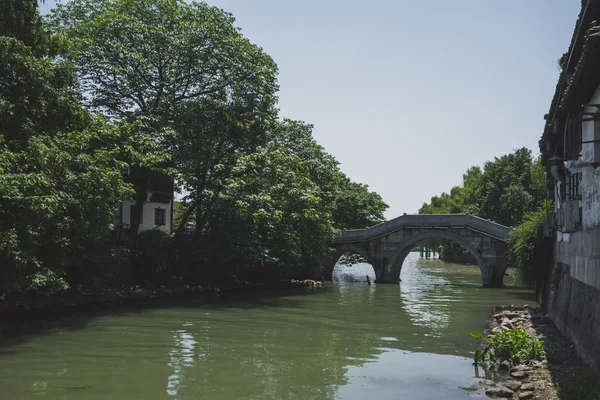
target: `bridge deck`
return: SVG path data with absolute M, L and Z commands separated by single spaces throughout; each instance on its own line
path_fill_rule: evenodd
M 344 230 L 339 236 L 334 239 L 333 243 L 347 243 L 368 241 L 376 238 L 404 228 L 422 228 L 437 229 L 466 228 L 494 238 L 502 241 L 506 241 L 512 228 L 501 225 L 494 222 L 467 214 L 426 214 L 406 215 L 401 216 L 369 228 L 352 230 Z

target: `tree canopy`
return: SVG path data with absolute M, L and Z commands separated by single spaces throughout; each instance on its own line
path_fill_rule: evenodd
M 453 187 L 450 192 L 432 197 L 430 202 L 423 204 L 418 213 L 425 214 L 468 213 L 509 226 L 517 226 L 529 215 L 537 210 L 543 204 L 545 188 L 545 171 L 541 163 L 541 159 L 532 159 L 531 151 L 526 148 L 520 148 L 509 154 L 485 163 L 483 169 L 476 166 L 469 168 L 463 176 L 462 185 Z M 435 248 L 440 247 L 441 258 L 449 259 L 454 255 L 467 253 L 459 245 L 446 242 L 435 241 L 424 245 Z
M 59 5 L 45 20 L 40 17 L 35 0 L 7 0 L 1 3 L 0 49 L 0 263 L 4 267 L 0 282 L 0 295 L 18 292 L 99 287 L 144 283 L 163 284 L 167 278 L 207 280 L 209 270 L 220 272 L 219 279 L 255 279 L 318 276 L 321 261 L 329 254 L 328 240 L 341 229 L 365 227 L 382 221 L 387 204 L 365 185 L 354 182 L 341 171 L 336 160 L 314 141 L 311 124 L 279 118 L 277 107 L 277 65 L 263 50 L 243 36 L 231 14 L 203 3 L 178 0 L 74 0 Z M 121 202 L 130 199 L 140 204 L 146 199 L 149 177 L 156 172 L 172 177 L 180 194 L 175 239 L 156 232 L 137 233 L 143 207 L 137 207 L 132 217 L 130 246 L 122 247 L 114 241 L 115 214 Z M 182 235 L 184 226 L 193 219 L 196 223 L 195 235 Z

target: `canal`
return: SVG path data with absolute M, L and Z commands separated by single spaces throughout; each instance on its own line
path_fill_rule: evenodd
M 17 337 L 3 338 L 0 344 L 0 399 L 334 399 L 450 399 L 486 398 L 480 393 L 463 390 L 476 382 L 471 358 L 478 345 L 466 332 L 482 329 L 492 307 L 498 304 L 535 304 L 533 293 L 520 289 L 482 289 L 478 267 L 420 259 L 418 253 L 410 253 L 404 264 L 399 285 L 366 285 L 364 275 L 374 275 L 370 266 L 336 267 L 334 278 L 338 280 L 322 289 L 279 294 L 244 296 L 225 296 L 202 303 L 160 308 L 126 309 L 93 315 L 77 315 L 59 320 L 30 322 Z

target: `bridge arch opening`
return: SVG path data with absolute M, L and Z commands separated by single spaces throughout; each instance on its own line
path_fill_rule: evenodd
M 347 246 L 347 248 L 336 251 L 333 255 L 333 263 L 331 271 L 331 279 L 335 281 L 365 281 L 368 275 L 371 281 L 375 281 L 376 277 L 375 271 L 367 251 L 359 247 L 353 246 Z
M 439 238 L 435 238 L 431 239 L 426 239 L 415 245 L 411 251 L 412 252 L 418 252 L 421 259 L 429 260 L 432 259 L 438 259 L 453 263 L 453 262 L 463 264 L 476 264 L 476 261 L 469 251 L 467 250 L 461 245 L 459 243 Z
M 420 244 L 434 238 L 443 239 L 460 245 L 472 256 L 479 268 L 482 277 L 482 281 L 484 285 L 489 281 L 489 268 L 485 261 L 475 246 L 467 240 L 460 236 L 450 232 L 442 231 L 425 231 L 407 238 L 399 244 L 390 258 L 390 276 L 394 279 L 400 280 L 400 276 L 403 264 L 406 258 L 411 251 Z

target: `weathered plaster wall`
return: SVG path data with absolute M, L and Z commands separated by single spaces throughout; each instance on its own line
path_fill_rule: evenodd
M 600 168 L 586 167 L 582 171 L 582 180 L 581 184 L 582 192 L 582 225 L 583 229 L 587 229 L 600 225 Z M 600 126 L 600 120 L 597 124 Z
M 583 228 L 586 229 L 600 225 L 600 168 L 594 168 L 590 166 L 582 169 L 582 220 Z M 600 162 L 600 121 L 584 121 L 582 124 L 582 161 L 591 163 L 596 162 Z M 594 94 L 587 104 L 600 104 L 600 87 L 599 85 Z M 597 107 L 589 106 L 584 108 L 584 119 L 591 116 L 585 113 L 593 113 L 597 112 Z
M 172 201 L 168 204 L 162 203 L 149 202 L 144 204 L 142 220 L 139 229 L 140 232 L 157 228 L 167 233 L 170 233 L 171 219 L 171 211 Z M 124 201 L 122 211 L 122 221 L 126 224 L 130 224 L 130 208 L 132 204 L 135 204 L 135 201 Z M 154 225 L 155 219 L 155 208 L 160 208 L 165 209 L 165 225 L 157 227 Z
M 587 166 L 582 169 L 581 194 L 582 230 L 569 234 L 557 233 L 555 251 L 555 257 L 548 301 L 548 310 L 553 320 L 562 333 L 572 341 L 582 358 L 596 368 L 600 370 L 600 169 L 593 166 Z M 582 125 L 582 139 L 583 143 L 581 160 L 588 163 L 600 162 L 600 142 L 596 143 L 591 142 L 600 139 L 600 121 L 584 121 Z M 600 85 L 594 95 L 587 104 L 600 104 Z M 596 112 L 596 107 L 585 107 L 584 112 Z M 584 114 L 584 118 L 590 116 Z
M 553 320 L 562 333 L 573 342 L 577 350 L 584 360 L 596 368 L 600 370 L 600 227 L 569 234 L 568 239 L 557 243 L 555 253 L 556 261 L 554 265 L 552 292 L 549 299 L 549 309 Z

